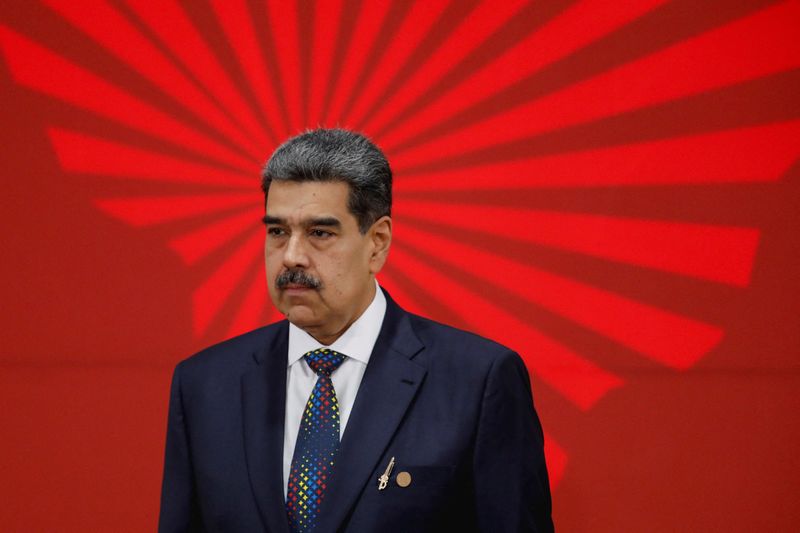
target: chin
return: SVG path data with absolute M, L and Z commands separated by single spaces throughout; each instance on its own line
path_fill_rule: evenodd
M 303 306 L 291 306 L 284 314 L 289 321 L 302 329 L 315 326 L 318 322 L 313 312 L 309 309 Z

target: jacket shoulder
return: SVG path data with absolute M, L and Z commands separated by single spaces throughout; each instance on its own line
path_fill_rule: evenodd
M 434 321 L 430 319 L 408 313 L 413 329 L 427 349 L 438 354 L 451 354 L 456 357 L 462 362 L 473 361 L 482 366 L 486 364 L 490 365 L 500 359 L 510 357 L 519 357 L 513 350 L 493 340 L 472 332 Z
M 183 373 L 190 374 L 203 373 L 229 372 L 241 368 L 252 363 L 254 354 L 259 351 L 263 351 L 267 345 L 271 344 L 275 337 L 285 330 L 286 324 L 284 320 L 236 336 L 208 347 L 179 362 L 178 365 Z

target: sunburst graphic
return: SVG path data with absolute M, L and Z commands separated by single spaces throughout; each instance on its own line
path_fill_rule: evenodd
M 15 82 L 89 116 L 89 129 L 81 121 L 53 123 L 46 131 L 64 174 L 93 178 L 96 208 L 133 227 L 163 229 L 169 246 L 189 268 L 205 273 L 191 296 L 195 341 L 212 342 L 279 318 L 269 305 L 262 270 L 263 229 L 257 224 L 263 209 L 256 178 L 266 157 L 281 140 L 308 127 L 342 125 L 366 132 L 386 151 L 396 175 L 396 240 L 381 282 L 406 308 L 497 339 L 522 353 L 541 390 L 551 391 L 580 412 L 589 410 L 610 391 L 624 385 L 619 359 L 571 340 L 586 335 L 631 357 L 680 372 L 693 366 L 722 340 L 725 327 L 693 314 L 690 300 L 671 306 L 669 296 L 641 286 L 721 287 L 734 291 L 748 287 L 758 248 L 760 230 L 715 215 L 712 192 L 747 184 L 777 181 L 798 158 L 800 129 L 797 111 L 783 106 L 781 96 L 795 94 L 800 81 L 800 2 L 599 1 L 495 2 L 431 0 L 423 2 L 336 0 L 308 2 L 221 0 L 191 5 L 174 2 L 45 0 L 41 9 L 73 43 L 65 47 L 7 24 L 0 29 L 3 54 Z M 554 482 L 561 478 L 568 456 L 549 431 L 547 456 Z M 118 183 L 128 184 L 132 193 L 120 194 Z

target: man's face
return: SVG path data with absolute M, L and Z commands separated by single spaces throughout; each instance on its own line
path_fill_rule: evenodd
M 360 233 L 357 220 L 347 207 L 350 186 L 343 182 L 302 182 L 280 181 L 271 183 L 268 193 L 266 212 L 267 233 L 265 249 L 266 268 L 269 291 L 273 303 L 289 320 L 324 344 L 329 344 L 339 337 L 366 308 L 374 297 L 374 275 L 383 267 L 391 236 L 391 220 L 386 216 L 376 222 L 364 236 Z

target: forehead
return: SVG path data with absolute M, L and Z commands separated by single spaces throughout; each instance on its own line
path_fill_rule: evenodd
M 345 218 L 349 213 L 348 207 L 349 185 L 340 181 L 312 182 L 278 181 L 271 183 L 268 192 L 266 210 L 268 215 L 289 219 L 306 218 L 311 216 L 328 215 L 334 215 Z

